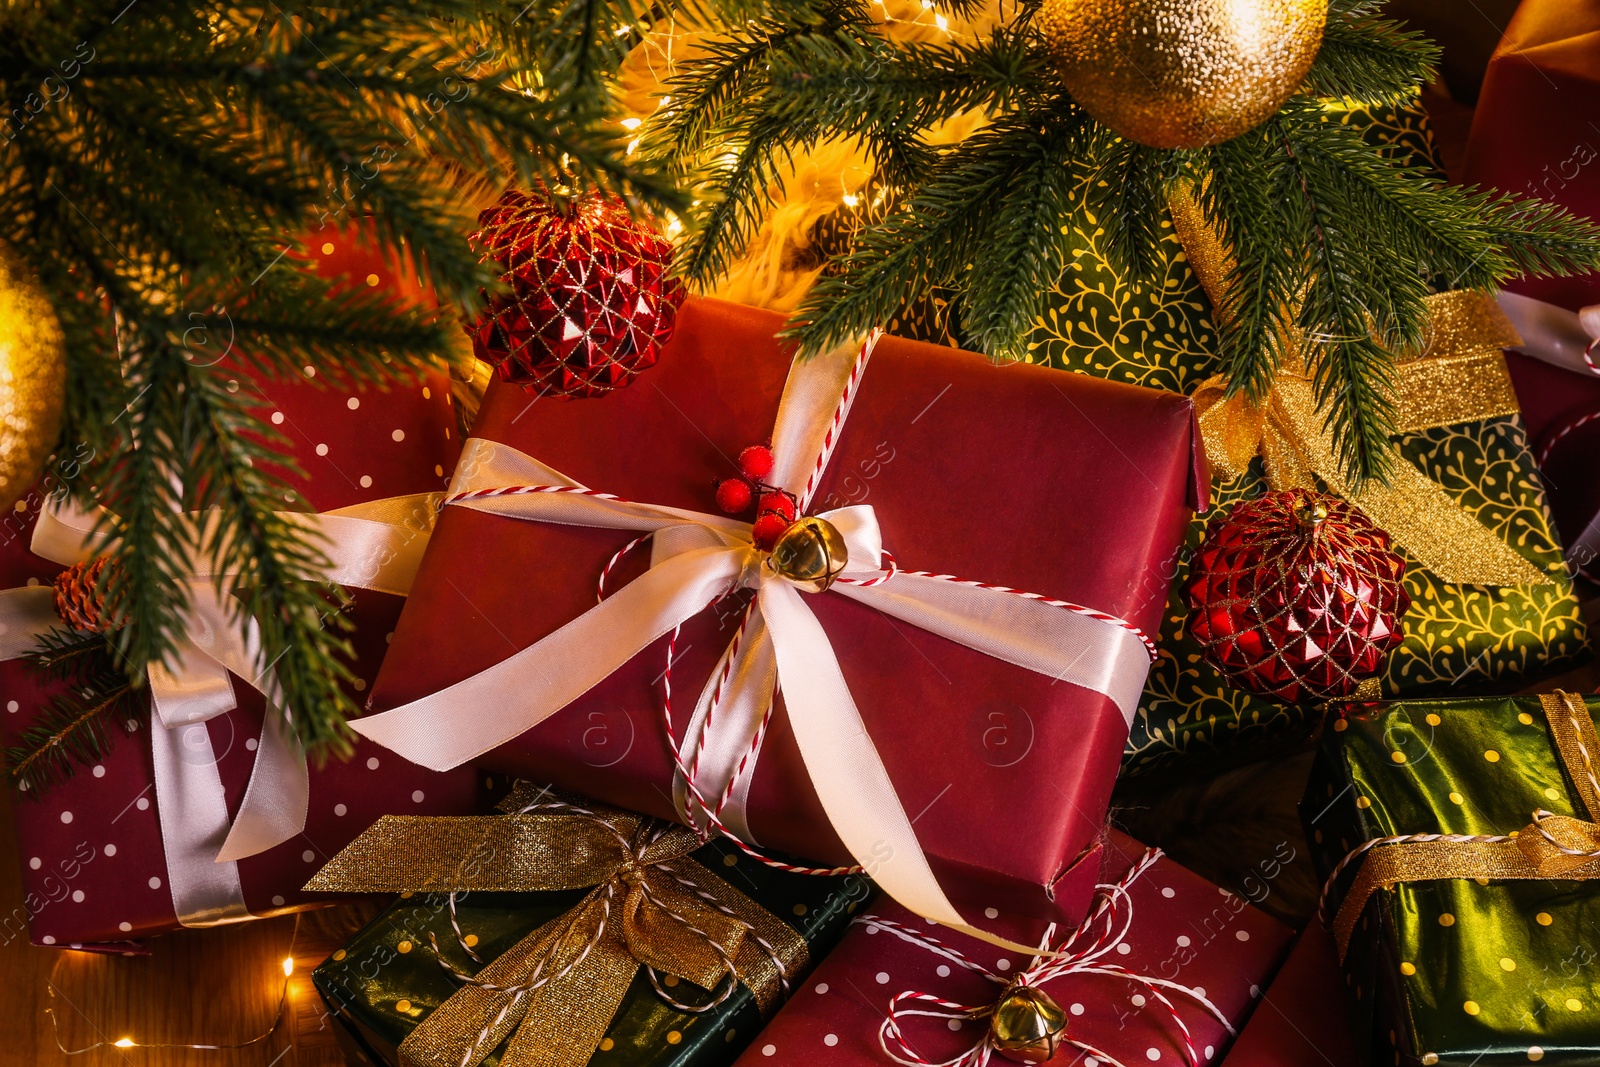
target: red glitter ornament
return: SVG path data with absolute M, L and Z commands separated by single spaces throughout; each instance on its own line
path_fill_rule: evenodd
M 738 466 L 745 478 L 758 483 L 770 474 L 774 466 L 775 461 L 771 451 L 767 446 L 753 445 L 742 450 L 738 457 Z
M 748 483 L 738 478 L 728 478 L 719 483 L 716 490 L 716 501 L 720 509 L 729 514 L 738 514 L 749 508 L 752 500 L 752 492 Z
M 542 188 L 536 196 L 508 190 L 497 204 L 479 215 L 480 230 L 470 237 L 485 258 L 497 261 L 511 292 L 488 298 L 485 310 L 467 327 L 477 358 L 495 367 L 500 377 L 545 394 L 578 397 L 598 396 L 627 384 L 639 372 L 653 365 L 674 329 L 676 312 L 686 296 L 681 282 L 666 275 L 674 251 L 668 241 L 648 225 L 631 217 L 621 200 L 592 194 L 572 199 L 549 196 Z
M 1189 631 L 1203 646 L 1203 657 L 1239 689 L 1296 703 L 1350 697 L 1362 681 L 1381 672 L 1386 655 L 1402 641 L 1401 619 L 1410 603 L 1401 583 L 1406 563 L 1390 546 L 1389 536 L 1356 507 L 1336 497 L 1301 491 L 1282 491 L 1237 504 L 1228 515 L 1210 521 L 1184 592 L 1191 611 Z

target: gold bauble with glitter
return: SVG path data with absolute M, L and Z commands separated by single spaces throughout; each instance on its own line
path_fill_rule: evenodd
M 846 543 L 836 527 L 824 519 L 808 515 L 792 523 L 776 541 L 770 554 L 770 564 L 777 573 L 802 589 L 811 592 L 822 592 L 830 587 L 847 565 L 848 555 Z
M 1053 1058 L 1061 1047 L 1067 1024 L 1066 1014 L 1052 997 L 1037 987 L 1014 985 L 1007 990 L 996 1004 L 990 1019 L 990 1036 L 995 1049 L 1004 1057 L 1022 1063 L 1043 1063 Z
M 1098 121 L 1128 140 L 1159 148 L 1191 148 L 1220 143 L 1252 129 L 1275 113 L 1302 83 L 1319 49 L 1327 16 L 1327 0 L 1045 0 L 1035 20 L 1058 63 L 1059 73 L 1075 99 Z
M 64 338 L 53 309 L 41 288 L 10 248 L 0 242 L 0 510 L 9 510 L 35 484 L 44 469 L 59 432 L 65 396 L 66 372 Z

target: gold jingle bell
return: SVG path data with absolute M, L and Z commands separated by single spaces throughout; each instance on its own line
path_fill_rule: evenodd
M 1053 1058 L 1060 1047 L 1067 1028 L 1067 1016 L 1051 996 L 1035 986 L 1012 985 L 999 999 L 990 1018 L 990 1034 L 994 1049 L 1007 1058 L 1022 1063 L 1042 1063 Z
M 778 538 L 771 551 L 769 562 L 776 573 L 805 591 L 817 593 L 829 588 L 846 567 L 848 560 L 848 550 L 843 537 L 831 523 L 819 517 L 807 516 L 794 521 Z

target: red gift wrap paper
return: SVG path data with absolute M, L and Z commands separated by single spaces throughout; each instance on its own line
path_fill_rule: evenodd
M 1280 970 L 1224 1061 L 1225 1067 L 1357 1067 L 1359 1061 L 1345 1015 L 1339 1009 L 1343 996 L 1337 953 L 1331 934 L 1314 919 L 1299 937 Z
M 1188 516 L 1207 486 L 1188 399 L 1026 365 L 997 366 L 977 355 L 887 336 L 877 346 L 815 499 L 815 510 L 870 503 L 898 565 L 1002 584 L 1111 612 L 1154 634 Z M 1093 891 L 1092 851 L 1121 756 L 1127 725 L 1110 699 L 959 646 L 833 594 L 807 600 L 829 637 L 857 706 L 937 877 L 954 903 L 1078 920 Z M 709 299 L 690 299 L 658 364 L 627 387 L 599 399 L 539 398 L 498 380 L 490 385 L 473 434 L 514 447 L 598 492 L 715 514 L 717 480 L 737 475 L 740 450 L 769 441 L 793 351 L 773 338 L 784 320 L 776 314 Z M 533 644 L 595 605 L 596 578 L 634 533 L 529 522 L 446 506 L 372 696 L 371 708 L 384 711 L 446 688 Z M 570 705 L 482 759 L 489 766 L 660 817 L 673 818 L 672 762 L 661 713 L 667 638 L 662 638 Z M 765 846 L 831 864 L 852 862 L 816 800 L 780 701 L 757 765 L 748 805 L 752 834 Z M 739 621 L 748 593 L 702 612 L 683 627 L 672 671 L 674 725 L 680 738 L 699 692 Z M 643 571 L 648 553 L 634 552 L 607 579 L 613 591 Z
M 892 997 L 912 989 L 967 1006 L 993 1003 L 1001 987 L 885 930 L 874 928 L 864 916 L 766 1027 L 735 1067 L 780 1067 L 821 1063 L 839 1067 L 893 1064 L 880 1045 L 879 1033 Z M 1291 930 L 1240 897 L 1219 888 L 1163 857 L 1129 886 L 1133 925 L 1111 961 L 1130 972 L 1175 981 L 1203 992 L 1237 1030 L 1248 1017 L 1289 944 Z M 1138 983 L 1108 975 L 1074 973 L 1041 987 L 1067 1012 L 1067 1034 L 1128 1064 L 1184 1065 L 1188 1056 L 1181 1033 L 1168 1013 Z M 923 932 L 1002 976 L 1029 965 L 1029 960 L 919 919 L 892 902 L 880 897 L 866 912 Z M 959 1056 L 979 1041 L 988 1022 L 909 1017 L 900 1021 L 908 1042 L 923 1059 L 936 1064 Z M 1224 1025 L 1191 998 L 1165 991 L 1182 1018 L 1201 1064 L 1220 1062 L 1230 1040 Z M 1100 881 L 1119 881 L 1143 855 L 1145 846 L 1113 830 L 1107 834 Z M 1007 934 L 1025 943 L 1038 943 L 1045 923 L 1001 919 Z M 1067 1045 L 1057 1052 L 1056 1061 L 1074 1065 L 1089 1062 L 1082 1051 Z
M 1589 218 L 1600 220 L 1600 132 L 1594 124 L 1600 105 L 1600 0 L 1523 0 L 1491 60 L 1475 113 L 1464 171 L 1465 181 L 1553 201 Z M 1576 374 L 1526 356 L 1510 354 L 1508 363 L 1535 454 L 1545 475 L 1552 514 L 1565 543 L 1571 546 L 1600 511 L 1600 422 L 1600 374 Z M 1600 274 L 1514 280 L 1506 289 L 1574 311 L 1600 303 Z M 1575 564 L 1597 574 L 1593 559 L 1574 559 Z
M 180 927 L 167 877 L 148 739 L 149 717 L 143 714 L 123 732 L 112 728 L 113 747 L 104 759 L 37 793 L 18 793 L 13 806 L 26 895 L 21 906 L 0 917 L 0 942 L 30 933 L 34 944 L 128 950 L 135 939 Z M 311 380 L 262 380 L 251 374 L 247 360 L 231 353 L 215 369 L 269 399 L 263 414 L 286 438 L 304 477 L 293 477 L 288 510 L 329 510 L 391 496 L 440 491 L 445 487 L 460 447 L 444 370 L 388 391 L 326 386 Z M 478 790 L 473 771 L 434 774 L 368 742 L 360 741 L 351 760 L 312 767 L 308 820 L 302 835 L 238 863 L 245 904 L 259 916 L 331 902 L 327 894 L 305 894 L 299 889 L 323 863 L 383 814 L 461 814 L 477 810 Z M 261 694 L 235 677 L 236 710 L 206 723 L 232 815 L 245 794 L 265 708 Z M 304 253 L 320 273 L 348 276 L 352 285 L 381 287 L 407 303 L 424 299 L 418 286 L 348 232 L 328 228 L 309 237 Z M 0 589 L 49 582 L 62 568 L 28 551 L 35 520 L 53 482 L 78 476 L 71 457 L 55 461 L 44 483 L 0 523 Z M 356 703 L 375 677 L 404 600 L 381 592 L 352 590 Z M 11 746 L 53 695 L 19 660 L 0 662 L 0 741 Z M 226 347 L 226 328 L 212 330 L 210 344 Z M 277 269 L 295 269 L 291 258 Z

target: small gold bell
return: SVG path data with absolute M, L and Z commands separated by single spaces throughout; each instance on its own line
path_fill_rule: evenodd
M 807 516 L 794 521 L 775 542 L 770 555 L 770 564 L 778 574 L 805 591 L 822 592 L 829 588 L 844 569 L 848 560 L 848 550 L 842 535 L 831 523 L 819 517 Z
M 995 1006 L 990 1019 L 990 1034 L 995 1049 L 1007 1058 L 1017 1062 L 1035 1064 L 1051 1060 L 1058 1050 L 1066 1030 L 1067 1016 L 1050 995 L 1037 987 L 1014 985 L 1005 992 Z

